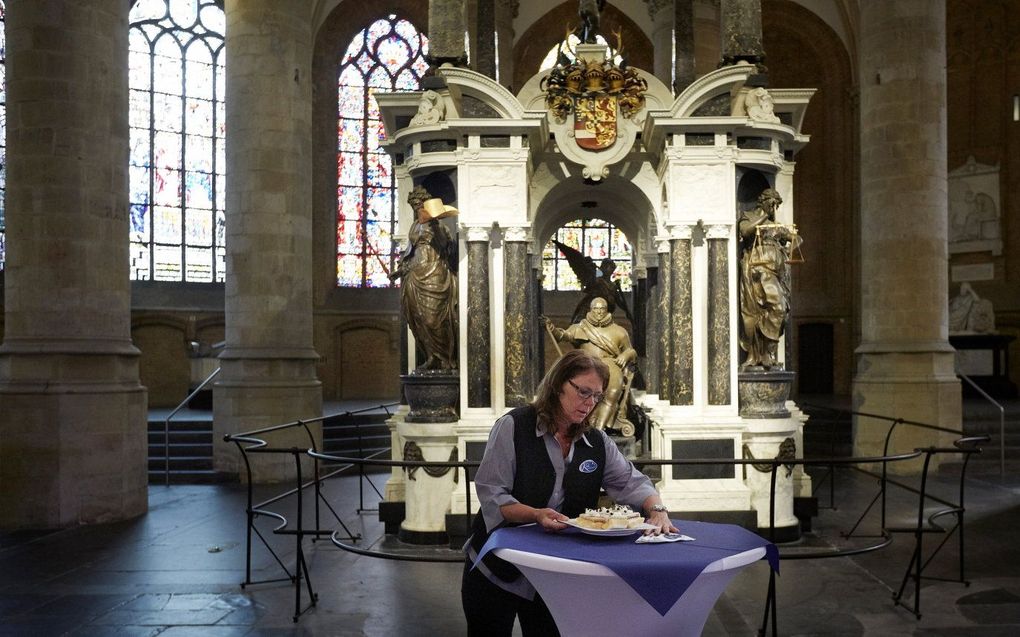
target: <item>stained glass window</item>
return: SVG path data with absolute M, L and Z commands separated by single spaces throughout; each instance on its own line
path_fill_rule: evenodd
M 543 288 L 549 290 L 581 290 L 581 284 L 567 259 L 552 241 L 556 240 L 578 251 L 584 256 L 590 257 L 594 263 L 595 267 L 599 267 L 604 259 L 611 259 L 617 265 L 611 279 L 620 282 L 622 291 L 629 291 L 631 287 L 632 263 L 632 248 L 624 233 L 618 228 L 601 219 L 578 219 L 560 227 L 543 249 Z
M 382 287 L 391 285 L 388 275 L 394 268 L 398 245 L 394 236 L 397 218 L 396 185 L 390 156 L 378 146 L 385 135 L 373 91 L 419 91 L 421 78 L 428 68 L 424 58 L 428 49 L 427 38 L 408 21 L 390 15 L 374 22 L 353 37 L 338 67 L 337 224 L 337 285 L 343 287 Z
M 567 39 L 552 47 L 545 57 L 540 65 L 540 71 L 552 68 L 557 62 L 561 54 L 568 60 L 572 62 L 576 60 L 576 56 L 573 52 L 580 42 L 580 38 L 575 34 L 570 34 Z M 607 52 L 612 58 L 614 63 L 618 65 L 622 63 L 623 57 L 617 54 L 616 49 L 609 47 Z M 603 45 L 608 47 L 608 43 L 602 35 L 596 35 L 596 43 Z
M 6 180 L 6 149 L 5 145 L 6 135 L 6 68 L 5 64 L 6 56 L 5 23 L 6 11 L 5 2 L 0 0 L 0 271 L 4 270 L 6 259 L 5 228 L 5 202 Z
M 223 281 L 225 267 L 224 168 L 225 113 L 224 108 L 224 39 L 225 19 L 221 0 L 137 0 L 130 12 L 129 52 L 130 184 L 130 271 L 132 280 L 207 282 Z

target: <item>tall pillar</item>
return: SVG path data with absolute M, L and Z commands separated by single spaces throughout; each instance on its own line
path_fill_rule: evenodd
M 493 79 L 496 79 L 496 19 L 495 0 L 476 0 L 476 13 L 475 48 L 472 52 L 472 58 L 471 63 L 474 70 Z
M 709 225 L 706 232 L 708 267 L 707 329 L 707 401 L 709 405 L 731 405 L 731 360 L 730 273 L 729 243 L 731 225 Z
M 314 370 L 318 357 L 313 347 L 312 309 L 311 108 L 311 25 L 306 3 L 269 0 L 226 0 L 227 93 L 226 97 L 227 153 L 227 238 L 225 302 L 226 346 L 220 357 L 222 372 L 214 388 L 214 465 L 217 471 L 235 475 L 241 470 L 240 458 L 233 446 L 221 442 L 223 434 L 321 416 L 321 387 Z M 285 455 L 255 454 L 252 479 L 262 482 L 289 479 L 294 473 L 293 459 Z M 300 428 L 270 437 L 272 446 L 309 446 L 307 435 Z
M 515 32 L 513 28 L 513 21 L 519 13 L 520 0 L 496 0 L 495 19 L 495 49 L 497 73 L 496 78 L 499 83 L 505 86 L 509 86 L 513 73 L 513 45 Z M 521 87 L 510 87 L 515 92 Z
M 720 10 L 722 63 L 727 66 L 743 60 L 755 64 L 762 63 L 765 58 L 762 39 L 761 0 L 721 0 Z
M 431 64 L 437 67 L 444 63 L 449 63 L 463 65 L 466 61 L 466 53 L 464 49 L 464 35 L 466 28 L 464 5 L 464 0 L 429 0 L 429 53 L 428 58 Z
M 670 240 L 663 239 L 658 242 L 658 257 L 659 261 L 658 276 L 658 284 L 659 292 L 657 300 L 658 328 L 657 336 L 659 355 L 659 395 L 662 400 L 670 401 L 672 396 L 673 380 L 672 349 L 671 335 L 672 331 L 672 315 L 671 311 L 672 301 L 672 265 L 670 251 Z
M 672 86 L 674 72 L 673 68 L 674 62 L 673 46 L 674 38 L 674 0 L 645 0 L 652 23 L 651 39 L 653 47 L 653 74 L 667 86 Z
M 528 362 L 525 355 L 525 329 L 528 279 L 529 269 L 527 246 L 527 230 L 520 227 L 506 228 L 504 239 L 504 277 L 506 294 L 504 320 L 505 328 L 505 403 L 507 407 L 515 407 L 525 405 L 530 399 L 530 389 L 526 388 Z
M 468 407 L 489 407 L 491 403 L 491 357 L 489 259 L 490 227 L 474 227 L 465 228 L 468 255 L 467 292 L 467 370 Z
M 0 349 L 0 528 L 50 528 L 115 521 L 139 515 L 147 510 L 146 390 L 139 384 L 138 351 L 131 343 L 128 241 L 128 5 L 120 0 L 68 1 L 8 3 L 6 63 L 7 178 L 6 207 L 5 339 Z
M 674 0 L 673 22 L 674 26 L 673 50 L 674 52 L 672 86 L 675 94 L 679 94 L 696 79 L 695 60 L 694 13 L 693 0 Z
M 693 326 L 691 266 L 692 250 L 691 227 L 684 225 L 675 228 L 670 250 L 671 266 L 671 299 L 670 312 L 672 319 L 669 332 L 672 343 L 671 350 L 672 363 L 671 368 L 672 376 L 670 402 L 675 405 L 692 405 L 694 401 L 693 380 Z
M 646 387 L 649 394 L 660 394 L 660 363 L 658 353 L 657 341 L 660 330 L 659 326 L 660 314 L 658 307 L 659 283 L 659 267 L 651 267 L 647 269 L 646 286 L 646 309 L 645 313 L 646 321 L 645 337 L 646 347 L 645 369 Z
M 946 42 L 944 1 L 909 3 L 866 2 L 861 4 L 860 38 L 861 204 L 861 341 L 853 389 L 855 410 L 959 429 L 961 414 L 960 386 L 954 372 L 954 353 L 948 342 L 947 275 Z M 855 422 L 855 453 L 865 456 L 880 451 L 885 425 L 862 417 Z M 937 441 L 935 433 L 901 425 L 892 448 L 902 452 Z

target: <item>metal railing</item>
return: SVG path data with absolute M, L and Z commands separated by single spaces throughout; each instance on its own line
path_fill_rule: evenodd
M 360 479 L 364 479 L 364 467 L 449 468 L 464 477 L 465 509 L 469 517 L 473 509 L 472 500 L 471 473 L 480 461 L 408 461 L 373 458 L 358 458 L 326 453 L 318 450 L 309 431 L 310 448 L 271 448 L 259 435 L 298 426 L 306 427 L 320 419 L 290 423 L 226 437 L 227 441 L 235 442 L 243 455 L 249 478 L 248 521 L 248 546 L 245 584 L 290 580 L 295 586 L 295 623 L 303 612 L 315 604 L 316 598 L 312 588 L 301 542 L 304 536 L 328 536 L 337 547 L 356 554 L 392 560 L 424 562 L 462 562 L 465 556 L 460 550 L 404 552 L 385 548 L 364 548 L 356 545 L 363 537 L 351 532 L 322 495 L 321 482 L 353 466 L 360 466 Z M 886 491 L 890 484 L 918 493 L 916 489 L 888 477 L 888 464 L 913 460 L 933 450 L 923 448 L 891 455 L 888 451 L 893 432 L 900 424 L 962 435 L 959 431 L 918 422 L 863 412 L 846 412 L 853 414 L 891 422 L 881 455 L 861 457 L 742 459 L 730 458 L 634 460 L 635 466 L 733 465 L 768 466 L 769 479 L 769 520 L 766 538 L 776 541 L 776 496 L 779 466 L 828 466 L 831 472 L 836 466 L 846 466 L 873 475 L 857 465 L 882 465 L 879 491 L 849 532 L 840 534 L 847 543 L 853 538 L 876 540 L 842 547 L 827 546 L 823 548 L 781 547 L 780 559 L 802 560 L 853 556 L 879 550 L 891 544 L 891 535 L 886 529 Z M 268 515 L 281 522 L 272 532 L 294 535 L 296 543 L 295 574 L 284 568 L 288 578 L 253 583 L 250 579 L 252 532 L 256 534 L 272 553 L 272 548 L 254 526 L 254 519 L 259 515 Z M 247 453 L 287 453 L 293 456 L 296 469 L 296 483 L 294 488 L 258 504 L 252 504 L 251 470 Z M 775 573 L 771 572 L 763 619 L 759 632 L 764 635 L 769 624 L 773 635 L 777 634 L 777 609 Z M 294 494 L 299 494 L 295 527 L 288 530 L 288 520 L 279 513 L 268 511 L 263 507 Z M 881 520 L 878 535 L 855 535 L 856 528 L 881 498 Z M 308 487 L 314 487 L 316 507 L 314 528 L 304 528 L 300 493 Z M 320 499 L 328 506 L 341 528 L 323 529 L 318 511 Z M 314 459 L 314 479 L 304 483 L 301 470 L 301 454 Z M 341 468 L 319 477 L 319 462 L 341 463 Z M 312 600 L 306 609 L 300 608 L 302 578 Z M 954 504 L 929 494 L 925 498 L 950 506 Z M 839 412 L 847 411 L 814 406 Z M 282 561 L 273 553 L 278 563 L 283 566 Z
M 957 372 L 957 375 L 971 386 L 980 395 L 999 410 L 1000 418 L 1000 425 L 999 429 L 1000 437 L 1000 441 L 999 448 L 1000 454 L 999 458 L 1000 462 L 1000 478 L 1005 478 L 1005 445 L 1006 441 L 1005 434 L 1005 410 L 1003 406 L 996 401 L 968 376 L 965 374 Z
M 217 367 L 214 371 L 199 384 L 194 390 L 190 392 L 186 398 L 171 411 L 164 421 L 164 470 L 165 486 L 170 484 L 169 454 L 170 444 L 170 432 L 169 428 L 171 419 L 178 413 L 201 391 L 205 388 L 208 383 L 220 373 L 221 368 Z
M 382 405 L 282 424 L 224 436 L 224 441 L 234 443 L 240 452 L 246 472 L 246 553 L 245 578 L 240 587 L 273 582 L 290 581 L 295 585 L 295 598 L 294 623 L 309 608 L 315 605 L 317 598 L 312 586 L 303 548 L 304 536 L 316 537 L 338 533 L 340 529 L 322 529 L 320 503 L 326 507 L 350 539 L 361 538 L 352 533 L 322 493 L 322 485 L 325 480 L 338 476 L 361 462 L 363 458 L 356 458 L 322 474 L 319 460 L 312 455 L 319 450 L 311 426 L 336 416 L 348 416 L 382 409 L 388 416 L 392 415 L 389 408 L 398 403 Z M 254 502 L 254 479 L 249 454 L 287 454 L 293 458 L 295 469 L 295 487 L 259 502 Z M 293 573 L 285 565 L 255 523 L 259 516 L 272 517 L 280 522 L 271 532 L 276 535 L 293 535 L 295 539 L 295 560 Z M 251 580 L 252 549 L 254 536 L 258 538 L 285 573 L 286 577 L 255 581 Z M 303 430 L 309 441 L 309 446 L 272 447 L 265 439 L 267 435 L 298 428 Z M 266 507 L 296 495 L 296 525 L 288 529 L 289 522 L 285 516 Z M 314 529 L 305 529 L 302 492 L 310 487 L 314 488 Z M 300 461 L 305 455 L 313 458 L 312 480 L 305 482 Z M 301 609 L 301 591 L 303 579 L 311 602 L 308 607 Z M 354 423 L 358 430 L 359 454 L 364 455 L 360 433 L 360 423 Z M 364 471 L 359 467 L 359 490 L 365 479 Z

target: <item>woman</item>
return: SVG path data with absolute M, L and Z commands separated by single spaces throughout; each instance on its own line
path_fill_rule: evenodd
M 517 615 L 525 635 L 558 635 L 556 626 L 545 604 L 515 566 L 489 553 L 472 569 L 473 561 L 491 533 L 499 527 L 535 523 L 552 533 L 568 527 L 562 522 L 596 506 L 601 488 L 615 501 L 648 513 L 648 522 L 657 528 L 646 533 L 677 532 L 649 479 L 635 469 L 603 431 L 591 428 L 589 414 L 605 393 L 610 373 L 605 363 L 580 350 L 572 350 L 559 359 L 542 379 L 534 402 L 505 414 L 493 426 L 475 481 L 481 510 L 474 520 L 473 534 L 465 547 L 468 557 L 462 583 L 462 599 L 470 635 L 510 635 Z

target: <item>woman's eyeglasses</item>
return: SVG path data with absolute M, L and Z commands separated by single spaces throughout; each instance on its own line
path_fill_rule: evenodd
M 595 392 L 589 389 L 585 388 L 579 386 L 571 380 L 568 379 L 568 383 L 573 387 L 577 394 L 583 401 L 592 400 L 597 404 L 603 399 L 603 393 L 599 392 Z

